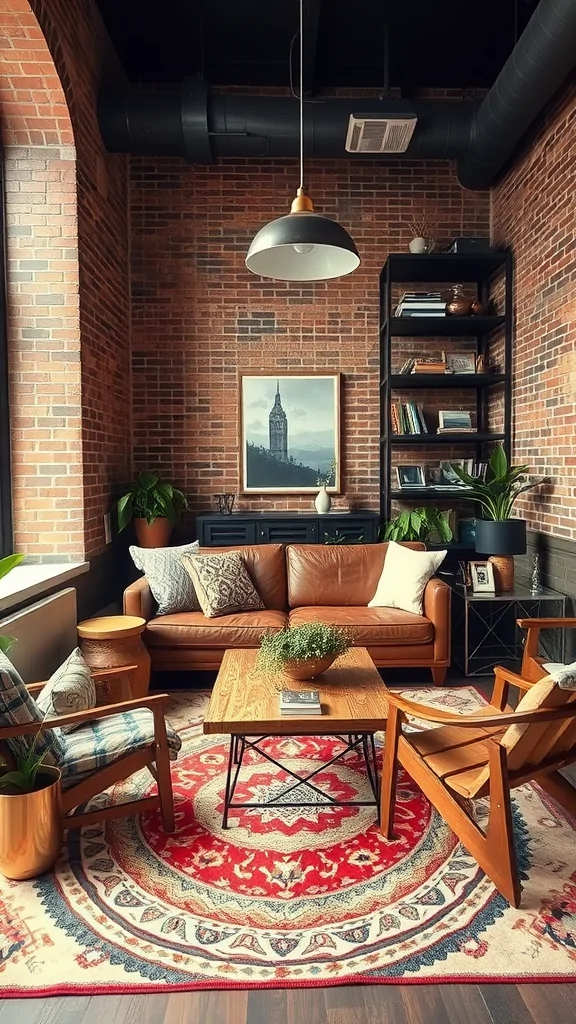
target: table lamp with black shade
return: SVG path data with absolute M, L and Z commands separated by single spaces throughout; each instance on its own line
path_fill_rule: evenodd
M 498 592 L 513 590 L 515 569 L 514 562 L 514 555 L 525 554 L 527 549 L 526 538 L 526 520 L 517 518 L 500 521 L 476 519 L 475 544 L 475 552 L 490 556 L 489 560 L 493 566 L 495 585 Z

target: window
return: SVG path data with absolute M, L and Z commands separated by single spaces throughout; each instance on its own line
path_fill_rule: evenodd
M 11 474 L 8 363 L 6 262 L 4 164 L 2 151 L 0 149 L 0 557 L 12 552 L 13 548 L 11 498 Z

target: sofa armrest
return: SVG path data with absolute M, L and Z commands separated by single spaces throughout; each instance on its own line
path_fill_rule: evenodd
M 124 614 L 141 617 L 148 621 L 154 617 L 155 609 L 155 604 L 147 579 L 143 576 L 130 585 L 124 592 L 123 603 Z
M 434 658 L 436 662 L 443 662 L 448 665 L 450 664 L 451 644 L 451 589 L 446 583 L 436 577 L 428 582 L 424 592 L 423 607 L 424 614 L 432 623 L 434 627 Z

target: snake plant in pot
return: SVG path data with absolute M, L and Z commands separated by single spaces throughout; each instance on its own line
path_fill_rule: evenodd
M 467 497 L 473 498 L 481 507 L 483 517 L 476 520 L 475 547 L 477 552 L 491 556 L 497 588 L 504 591 L 514 589 L 514 555 L 526 553 L 526 520 L 511 517 L 512 509 L 520 494 L 542 483 L 540 479 L 530 481 L 527 477 L 528 466 L 510 466 L 504 448 L 499 444 L 492 452 L 484 478 L 470 475 L 461 466 L 453 465 L 453 470 L 464 484 L 468 486 Z
M 182 510 L 188 507 L 187 500 L 183 493 L 172 485 L 161 480 L 157 473 L 142 471 L 128 492 L 119 499 L 116 505 L 119 533 L 133 520 L 138 542 L 142 547 L 162 547 L 168 544 L 173 526 L 179 522 Z

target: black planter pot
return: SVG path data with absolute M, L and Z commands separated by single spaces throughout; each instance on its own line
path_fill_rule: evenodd
M 522 519 L 514 519 L 502 521 L 493 521 L 476 519 L 475 548 L 476 552 L 488 555 L 517 555 L 526 553 L 526 521 Z

